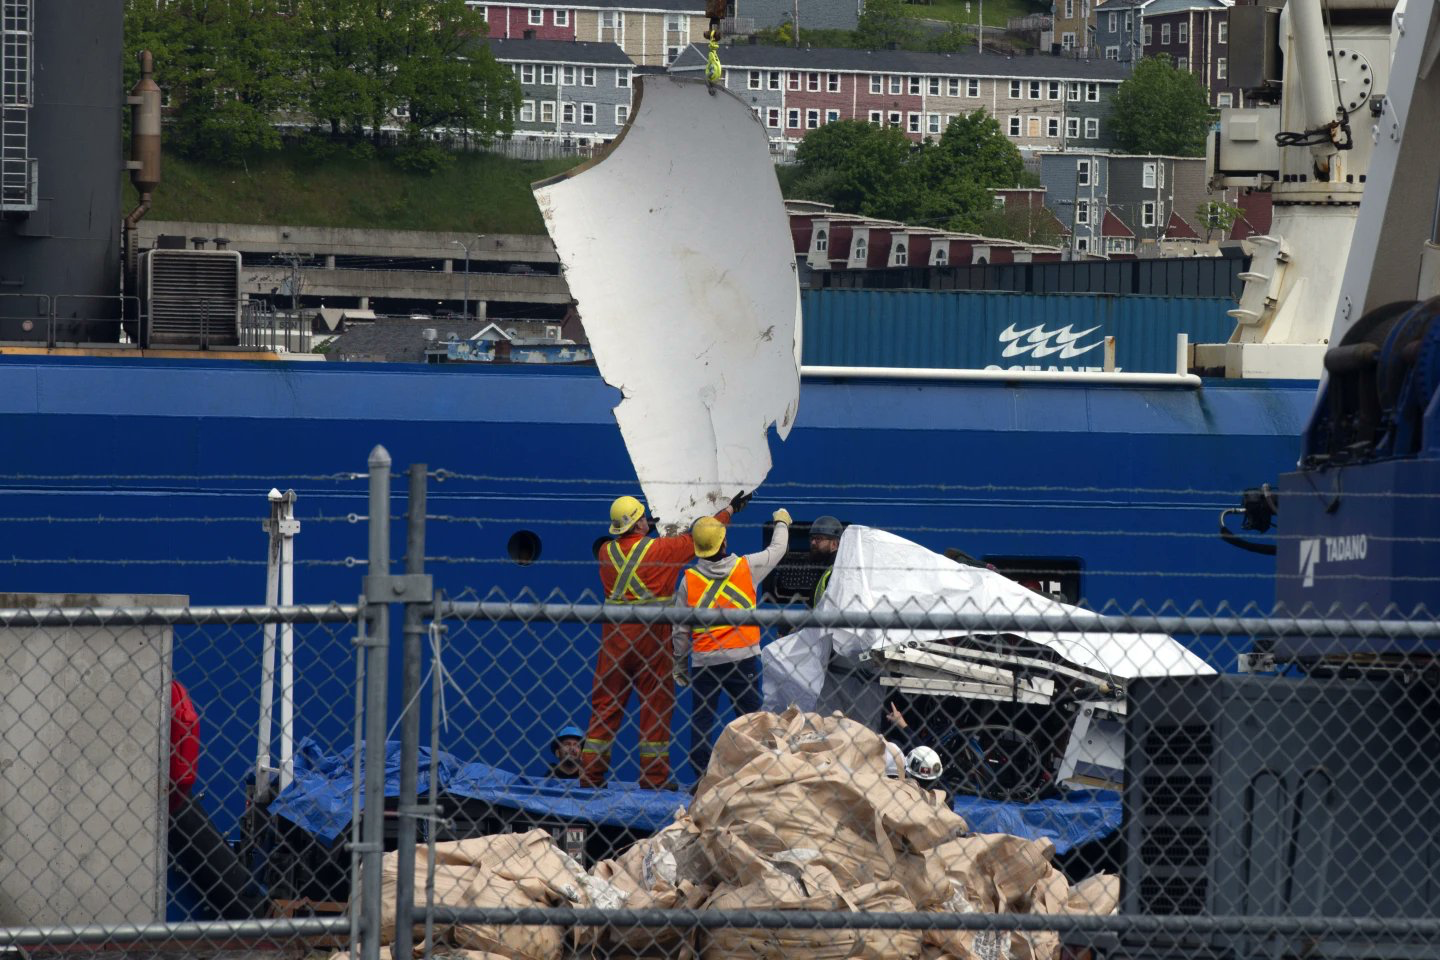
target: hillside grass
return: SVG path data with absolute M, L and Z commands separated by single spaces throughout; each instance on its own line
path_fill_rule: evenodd
M 940 20 L 973 25 L 977 22 L 980 5 L 979 0 L 969 0 L 967 10 L 967 0 L 933 0 L 929 2 L 904 3 L 902 8 L 907 16 L 918 19 Z M 1049 5 L 1026 0 L 984 0 L 984 23 L 989 26 L 1004 27 L 1009 19 L 1022 17 L 1036 12 L 1048 12 Z
M 530 189 L 530 183 L 562 172 L 582 162 L 582 157 L 525 162 L 483 153 L 456 154 L 453 163 L 434 173 L 411 172 L 398 168 L 390 157 L 341 155 L 321 158 L 294 147 L 245 158 L 234 165 L 205 163 L 166 155 L 162 183 L 156 192 L 150 219 L 168 220 L 493 233 L 540 234 L 546 230 Z M 127 180 L 124 190 L 124 210 L 130 210 L 137 200 Z

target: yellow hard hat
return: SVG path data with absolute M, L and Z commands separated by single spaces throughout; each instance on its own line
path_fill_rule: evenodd
M 620 497 L 613 501 L 610 510 L 611 525 L 608 532 L 612 535 L 618 535 L 626 533 L 645 515 L 645 508 L 641 501 L 632 496 L 627 495 Z
M 696 521 L 692 528 L 692 535 L 694 542 L 694 550 L 697 557 L 704 558 L 712 557 L 719 552 L 725 541 L 726 535 L 726 527 L 720 521 L 713 517 L 703 517 Z

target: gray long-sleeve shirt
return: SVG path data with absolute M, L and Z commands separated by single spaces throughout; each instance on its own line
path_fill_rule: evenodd
M 788 550 L 789 523 L 775 523 L 769 545 L 765 550 L 745 556 L 750 568 L 752 578 L 758 592 L 761 581 L 773 571 Z M 760 651 L 757 645 L 745 647 L 693 653 L 693 662 L 696 667 L 737 661 L 758 655 Z M 740 558 L 734 554 L 716 559 L 698 559 L 693 567 L 700 573 L 709 579 L 722 579 L 729 575 Z M 682 663 L 692 655 L 692 631 L 688 626 L 675 625 L 671 636 L 676 662 Z M 688 606 L 688 592 L 683 575 L 673 601 L 680 606 Z

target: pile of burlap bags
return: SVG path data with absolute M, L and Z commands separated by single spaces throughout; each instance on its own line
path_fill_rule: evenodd
M 792 709 L 781 715 L 758 713 L 739 718 L 723 732 L 688 813 L 666 829 L 585 872 L 541 831 L 440 845 L 435 901 L 448 905 L 800 910 L 869 912 L 1114 913 L 1118 900 L 1118 877 L 1098 875 L 1072 887 L 1053 865 L 1053 845 L 1004 835 L 973 835 L 936 791 L 927 791 L 909 779 L 886 777 L 886 744 L 877 734 L 840 716 L 824 717 Z M 839 960 L 868 957 L 874 960 L 1058 960 L 1060 939 L 1052 932 L 780 929 L 583 929 L 454 927 L 436 937 L 442 944 L 509 960 L 557 960 L 571 950 L 583 955 L 616 956 Z M 393 901 L 395 855 L 386 856 L 387 904 Z M 424 848 L 417 857 L 417 890 L 424 890 Z M 383 918 L 393 933 L 394 915 Z

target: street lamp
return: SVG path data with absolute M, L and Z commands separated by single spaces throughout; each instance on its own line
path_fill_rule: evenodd
M 470 253 L 470 246 L 466 241 L 452 240 L 449 244 L 460 246 L 465 253 L 464 286 L 463 317 L 468 322 L 469 289 L 468 284 Z M 477 235 L 470 239 L 472 243 L 481 239 L 484 235 Z

